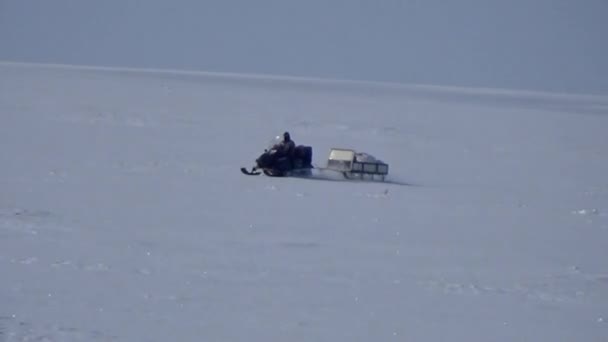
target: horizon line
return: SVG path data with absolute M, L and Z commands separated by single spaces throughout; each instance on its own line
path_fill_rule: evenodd
M 486 87 L 409 83 L 347 79 L 341 79 L 273 74 L 226 72 L 188 69 L 129 67 L 58 63 L 32 62 L 0 60 L 0 66 L 31 67 L 91 71 L 124 72 L 137 73 L 213 77 L 229 79 L 241 79 L 265 81 L 278 81 L 298 83 L 316 83 L 342 85 L 373 86 L 384 88 L 410 90 L 433 90 L 448 93 L 462 93 L 472 95 L 476 94 L 481 95 L 539 97 L 551 98 L 558 97 L 584 98 L 608 100 L 608 94 L 571 93 L 565 92 L 555 92 L 542 90 L 517 89 L 494 87 Z

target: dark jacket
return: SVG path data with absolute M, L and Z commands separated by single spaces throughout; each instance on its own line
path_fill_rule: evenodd
M 273 148 L 273 150 L 275 150 L 278 157 L 282 157 L 287 156 L 291 157 L 293 154 L 295 150 L 295 143 L 291 140 L 287 141 L 283 141 L 280 143 L 276 144 Z

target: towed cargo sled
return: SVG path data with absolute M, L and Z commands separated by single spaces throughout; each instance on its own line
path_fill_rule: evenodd
M 352 149 L 332 148 L 330 151 L 328 158 L 327 165 L 324 169 L 340 172 L 348 179 L 356 179 L 379 180 L 384 181 L 388 175 L 389 165 L 382 161 L 367 153 L 359 153 Z

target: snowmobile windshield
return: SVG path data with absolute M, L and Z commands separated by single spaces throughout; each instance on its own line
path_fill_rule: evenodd
M 269 151 L 276 147 L 277 145 L 282 143 L 283 142 L 283 138 L 281 135 L 277 135 L 269 141 L 267 148 Z

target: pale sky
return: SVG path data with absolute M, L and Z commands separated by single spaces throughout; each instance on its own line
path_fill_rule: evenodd
M 563 92 L 608 94 L 608 0 L 409 0 L 309 0 L 303 1 L 271 0 L 165 0 L 0 0 L 0 60 L 111 66 L 181 69 L 407 83 L 540 90 Z

